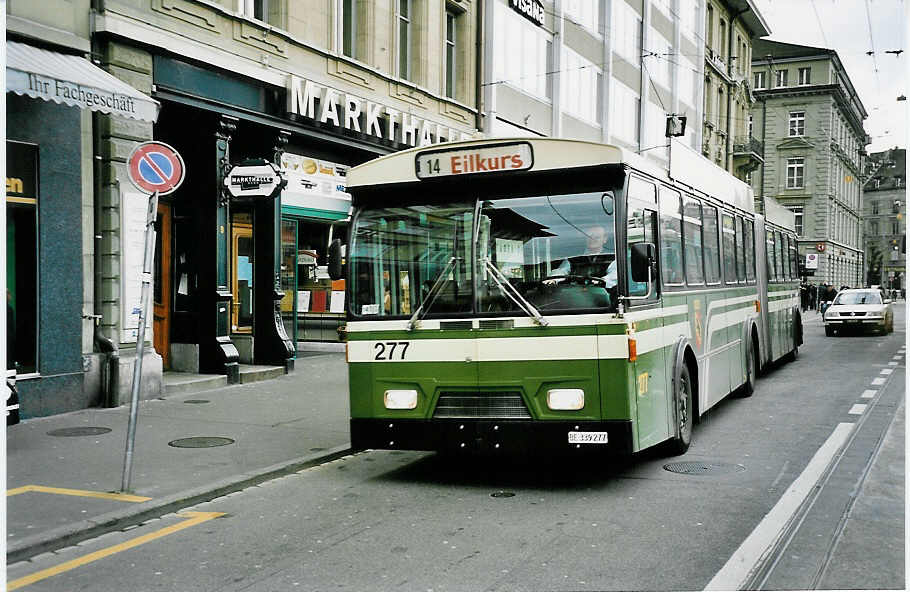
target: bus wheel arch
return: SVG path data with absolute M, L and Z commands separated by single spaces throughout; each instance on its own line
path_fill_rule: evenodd
M 698 366 L 693 350 L 686 337 L 681 337 L 677 344 L 673 370 L 673 382 L 674 429 L 667 446 L 669 453 L 673 455 L 681 455 L 687 451 L 691 443 L 693 427 L 698 415 Z

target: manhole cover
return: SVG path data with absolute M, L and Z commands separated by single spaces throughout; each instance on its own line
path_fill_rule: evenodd
M 111 432 L 111 428 L 101 427 L 75 427 L 73 428 L 63 428 L 49 431 L 47 434 L 52 436 L 59 437 L 92 436 L 99 435 Z
M 745 471 L 745 466 L 738 464 L 702 462 L 678 462 L 666 464 L 663 468 L 668 471 L 688 475 L 714 475 L 735 473 Z
M 196 448 L 215 447 L 227 445 L 234 443 L 233 439 L 222 437 L 191 437 L 189 438 L 178 439 L 168 443 L 168 446 L 184 448 Z
M 504 491 L 498 491 L 491 494 L 491 497 L 498 498 L 505 498 L 514 497 L 516 493 Z
M 192 399 L 188 400 L 185 400 L 184 403 L 187 404 L 205 404 L 210 402 L 209 400 L 197 399 Z

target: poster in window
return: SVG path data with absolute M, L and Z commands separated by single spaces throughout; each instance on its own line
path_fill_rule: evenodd
M 329 310 L 329 312 L 334 313 L 342 313 L 346 310 L 344 308 L 345 302 L 345 291 L 331 291 Z
M 409 271 L 399 271 L 399 278 L 400 309 L 402 314 L 411 314 L 410 292 L 409 279 Z
M 121 201 L 121 322 L 121 343 L 135 343 L 137 339 L 141 304 L 141 297 L 143 262 L 145 247 L 146 218 L 149 205 L 149 197 L 141 192 L 122 192 Z M 150 341 L 152 337 L 152 323 L 147 323 L 145 340 Z

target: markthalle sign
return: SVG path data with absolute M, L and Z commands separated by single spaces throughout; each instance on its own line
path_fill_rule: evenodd
M 512 9 L 539 26 L 544 26 L 545 20 L 545 12 L 543 4 L 537 0 L 509 0 L 509 4 Z
M 244 161 L 230 169 L 224 180 L 225 189 L 232 198 L 239 200 L 276 197 L 285 186 L 287 182 L 282 176 L 276 165 L 263 159 L 254 159 Z

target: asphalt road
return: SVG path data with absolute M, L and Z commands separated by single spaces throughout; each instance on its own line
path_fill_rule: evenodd
M 689 453 L 671 459 L 650 452 L 626 461 L 576 464 L 524 458 L 493 462 L 473 460 L 458 463 L 431 453 L 376 451 L 363 452 L 201 504 L 193 512 L 218 514 L 173 514 L 8 567 L 8 582 L 39 572 L 47 576 L 22 588 L 30 590 L 183 590 L 188 591 L 367 590 L 701 590 L 710 585 L 723 588 L 734 557 L 747 557 L 753 537 L 784 502 L 831 438 L 844 433 L 843 445 L 781 528 L 783 533 L 758 564 L 759 569 L 747 586 L 766 589 L 859 588 L 904 588 L 903 492 L 883 492 L 883 501 L 857 505 L 857 496 L 867 482 L 885 434 L 905 396 L 905 359 L 890 365 L 905 341 L 903 305 L 899 307 L 891 336 L 826 337 L 813 312 L 807 312 L 806 341 L 796 361 L 776 368 L 760 379 L 753 397 L 725 400 L 697 425 Z M 687 461 L 696 474 L 670 472 L 664 465 Z M 856 543 L 865 537 L 877 541 L 874 554 Z

